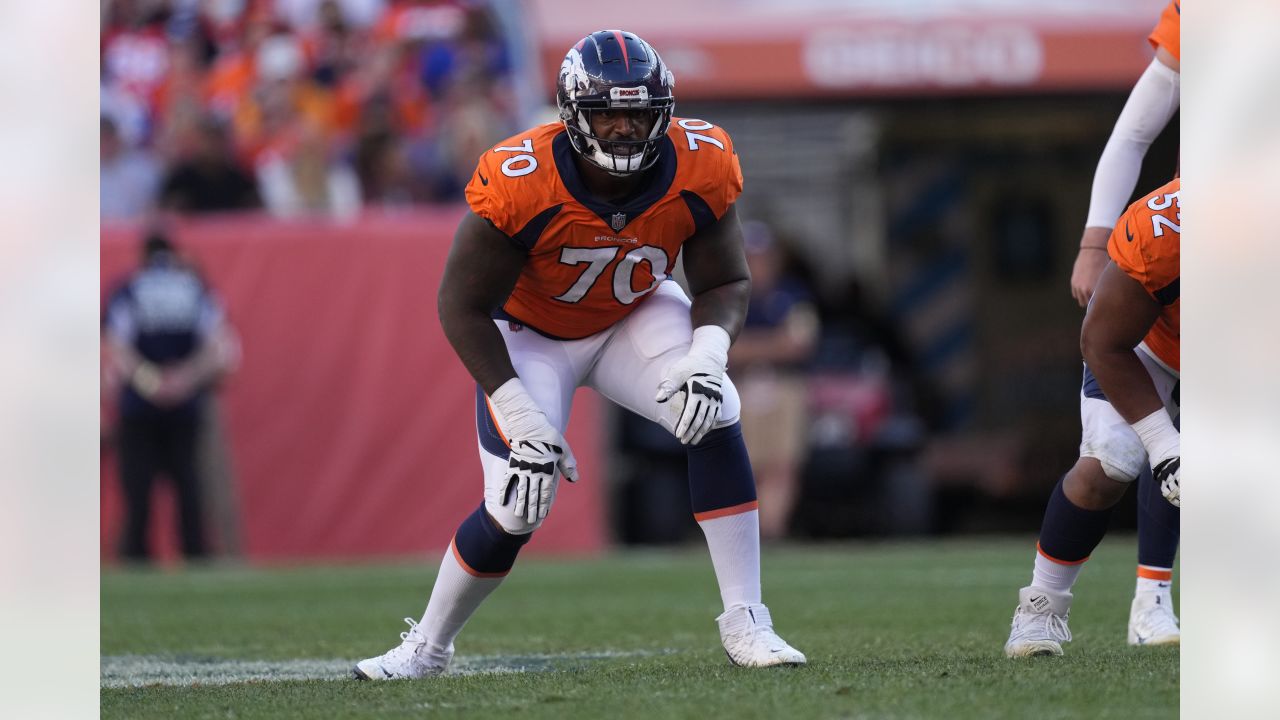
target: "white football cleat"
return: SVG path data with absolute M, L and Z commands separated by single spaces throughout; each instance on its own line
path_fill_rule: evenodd
M 1072 637 L 1068 625 L 1068 620 L 1072 594 L 1068 592 L 1057 592 L 1029 586 L 1021 589 L 1019 593 L 1019 602 L 1012 620 L 1010 635 L 1004 647 L 1005 654 L 1010 658 L 1055 655 L 1063 655 L 1061 643 L 1070 641 Z
M 729 658 L 735 665 L 747 667 L 764 667 L 780 665 L 801 665 L 807 662 L 805 655 L 782 640 L 773 630 L 770 611 L 762 604 L 733 606 L 717 618 L 723 646 Z
M 415 679 L 440 675 L 445 673 L 454 654 L 454 645 L 442 649 L 434 648 L 427 642 L 416 622 L 410 618 L 404 618 L 412 630 L 400 634 L 403 643 L 380 656 L 366 659 L 357 663 L 352 672 L 357 680 Z
M 1154 592 L 1142 592 L 1136 594 L 1131 606 L 1131 613 L 1128 628 L 1128 644 L 1133 645 L 1163 645 L 1180 644 L 1180 632 L 1179 621 L 1173 609 L 1171 595 Z

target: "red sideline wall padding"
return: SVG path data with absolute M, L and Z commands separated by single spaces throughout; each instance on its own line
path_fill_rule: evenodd
M 368 217 L 354 224 L 273 221 L 256 215 L 184 222 L 173 227 L 176 245 L 196 261 L 223 301 L 243 344 L 243 364 L 221 390 L 239 498 L 245 555 L 255 560 L 336 558 L 377 555 L 440 554 L 460 521 L 483 499 L 474 421 L 474 384 L 444 338 L 437 319 L 435 295 L 460 208 Z M 583 482 L 562 485 L 551 517 L 525 551 L 578 552 L 599 550 L 604 544 L 601 400 L 593 392 L 578 393 L 568 434 L 582 471 Z M 135 266 L 139 255 L 139 228 L 103 226 L 101 264 L 104 297 Z M 106 454 L 102 466 L 102 544 L 104 557 L 113 555 L 123 516 L 113 454 Z M 172 554 L 172 523 L 166 504 L 156 508 L 163 538 L 162 554 Z

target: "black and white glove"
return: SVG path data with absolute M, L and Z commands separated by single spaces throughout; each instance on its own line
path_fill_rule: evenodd
M 1153 478 L 1159 485 L 1162 495 L 1173 505 L 1180 508 L 1180 457 L 1175 456 L 1161 462 L 1153 468 Z
M 655 400 L 661 404 L 675 398 L 679 418 L 674 433 L 681 443 L 688 445 L 699 443 L 719 419 L 723 400 L 722 390 L 729 346 L 732 340 L 724 329 L 714 324 L 695 328 L 689 352 L 668 369 L 659 385 Z
M 489 397 L 500 427 L 509 444 L 510 451 L 506 486 L 502 495 L 502 506 L 513 502 L 512 512 L 532 524 L 544 519 L 548 514 L 554 493 L 555 475 L 558 470 L 569 482 L 576 482 L 578 475 L 575 457 L 560 432 L 550 424 L 544 413 L 531 398 L 518 377 L 505 383 Z
M 1166 410 L 1159 409 L 1131 426 L 1142 441 L 1153 470 L 1153 478 L 1159 485 L 1162 494 L 1173 506 L 1180 507 L 1180 433 L 1173 424 Z

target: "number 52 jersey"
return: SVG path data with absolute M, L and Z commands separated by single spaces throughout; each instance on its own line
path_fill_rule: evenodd
M 528 253 L 528 260 L 500 315 L 558 339 L 580 339 L 604 330 L 630 313 L 669 275 L 683 243 L 696 232 L 718 221 L 742 192 L 742 173 L 729 136 L 721 129 L 701 120 L 673 118 L 664 141 L 659 144 L 659 158 L 636 194 L 616 205 L 602 202 L 589 195 L 575 165 L 573 148 L 560 122 L 539 126 L 502 142 L 483 154 L 465 193 L 471 211 L 489 222 Z
M 1109 239 L 1109 255 L 1119 268 L 1141 284 L 1151 297 L 1161 305 L 1161 313 L 1142 342 L 1146 350 L 1176 375 L 1180 370 L 1180 178 L 1175 179 L 1132 204 L 1120 218 Z

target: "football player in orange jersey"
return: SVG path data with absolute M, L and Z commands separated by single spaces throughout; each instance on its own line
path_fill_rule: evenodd
M 1142 162 L 1149 147 L 1164 129 L 1180 105 L 1180 2 L 1173 0 L 1163 12 L 1157 25 L 1147 39 L 1155 50 L 1155 56 L 1133 88 L 1099 160 L 1094 178 L 1088 215 L 1071 279 L 1072 296 L 1082 308 L 1086 306 L 1107 260 L 1107 240 L 1115 223 L 1135 189 Z
M 1085 308 L 1107 260 L 1107 240 L 1128 199 L 1132 196 L 1146 151 L 1180 106 L 1180 0 L 1170 1 L 1147 39 L 1156 56 L 1136 83 L 1099 160 L 1093 184 L 1087 220 L 1071 279 L 1072 296 Z M 1179 631 L 1171 596 L 1172 573 L 1180 536 L 1180 510 L 1163 501 L 1149 474 L 1144 471 L 1138 481 L 1138 560 L 1134 599 L 1131 605 L 1129 637 L 1177 635 Z
M 804 664 L 806 657 L 775 634 L 768 608 L 761 603 L 758 512 L 755 486 L 739 423 L 739 396 L 725 372 L 729 344 L 743 325 L 751 286 L 735 204 L 743 182 L 728 133 L 702 120 L 674 118 L 673 78 L 652 46 L 630 33 L 609 29 L 592 33 L 570 49 L 559 71 L 557 99 L 561 120 L 520 133 L 483 154 L 465 194 L 471 210 L 460 223 L 439 291 L 439 315 L 445 334 L 476 381 L 477 434 L 484 479 L 484 503 L 458 527 L 442 565 L 424 615 L 389 653 L 358 662 L 354 675 L 365 680 L 435 676 L 448 669 L 458 631 L 514 565 L 517 553 L 549 514 L 560 478 L 578 480 L 576 461 L 563 435 L 575 390 L 585 384 L 624 408 L 662 425 L 688 447 L 690 490 L 694 514 L 706 537 L 725 609 L 717 619 L 723 646 L 733 664 L 755 667 Z M 682 253 L 692 302 L 668 275 Z
M 1083 565 L 1104 535 L 1111 510 L 1147 462 L 1168 503 L 1180 505 L 1180 436 L 1178 432 L 1180 319 L 1180 180 L 1176 179 L 1131 205 L 1110 236 L 1108 248 L 1111 261 L 1103 272 L 1087 312 L 1080 338 L 1085 367 L 1081 404 L 1082 438 L 1080 459 L 1053 490 L 1042 524 L 1031 585 L 1022 589 L 1005 650 L 1009 657 L 1062 654 L 1061 643 L 1072 639 L 1067 623 L 1072 598 L 1071 589 Z M 1167 595 L 1154 594 L 1151 607 L 1135 607 L 1143 622 L 1129 624 L 1129 642 L 1137 645 L 1178 643 L 1181 636 L 1158 622 L 1173 612 L 1161 608 Z

